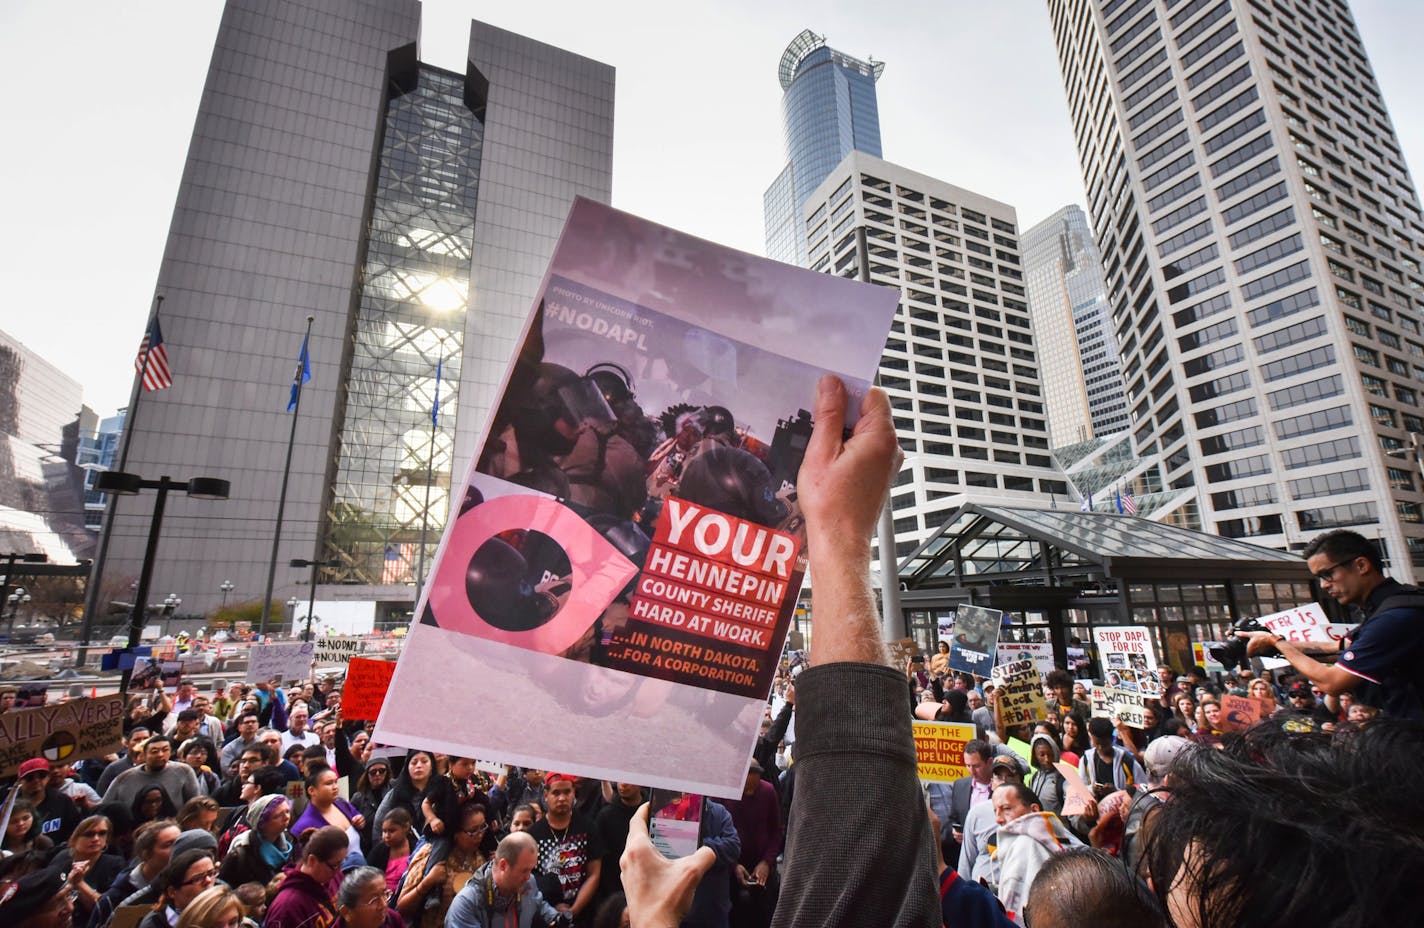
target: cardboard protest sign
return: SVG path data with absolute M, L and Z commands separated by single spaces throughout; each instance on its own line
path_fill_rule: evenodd
M 13 776 L 22 762 L 34 757 L 44 757 L 53 764 L 61 764 L 117 752 L 123 741 L 124 697 L 118 694 L 101 697 L 74 699 L 61 703 L 0 713 L 0 777 Z
M 1087 785 L 1083 783 L 1079 771 L 1066 761 L 1059 760 L 1053 765 L 1064 778 L 1067 793 L 1061 815 L 1065 817 L 1083 814 L 1094 799 Z
M 1269 714 L 1260 700 L 1253 698 L 1224 694 L 1220 697 L 1219 718 L 1222 731 L 1245 731 L 1254 725 Z
M 1001 627 L 1002 611 L 971 605 L 957 606 L 950 648 L 949 666 L 953 671 L 969 673 L 979 677 L 988 677 L 994 665 L 994 655 Z
M 856 409 L 876 369 L 898 293 L 734 252 L 580 198 L 573 207 L 498 394 L 442 539 L 375 732 L 377 740 L 715 796 L 739 796 L 748 756 L 805 575 L 804 528 L 794 493 L 820 376 L 840 375 Z M 479 726 L 451 726 L 449 718 L 480 717 Z M 558 726 L 530 726 L 530 718 L 559 719 Z
M 913 638 L 908 637 L 887 642 L 887 647 L 890 653 L 891 664 L 898 669 L 904 669 L 912 656 L 921 655 L 921 650 Z
M 362 658 L 352 658 L 349 664 L 341 695 L 342 717 L 349 720 L 372 720 L 378 717 L 388 691 L 396 666 L 394 662 Z
M 1156 660 L 1151 634 L 1145 627 L 1137 626 L 1096 627 L 1093 633 L 1104 675 L 1108 698 L 1113 705 L 1111 712 L 1132 728 L 1145 727 L 1145 710 L 1144 699 L 1161 696 L 1161 686 L 1155 672 Z
M 951 782 L 967 775 L 967 769 L 964 765 L 964 746 L 977 735 L 973 724 L 914 721 L 913 726 L 919 777 L 922 781 Z
M 1090 688 L 1091 717 L 1109 718 L 1112 714 L 1112 704 L 1108 688 L 1095 685 Z
M 993 669 L 993 682 L 996 687 L 1000 716 L 1004 725 L 1032 724 L 1047 717 L 1047 706 L 1044 698 L 1039 672 L 1032 660 L 1024 659 L 1007 664 L 1001 664 Z
M 310 675 L 316 646 L 316 642 L 293 642 L 289 643 L 255 645 L 248 650 L 248 668 L 244 682 L 253 683 L 279 679 L 284 682 L 306 678 Z
M 353 657 L 367 652 L 371 649 L 368 640 L 357 636 L 328 636 L 316 638 L 315 643 L 314 660 L 317 665 L 327 665 L 344 664 Z
M 1044 674 L 1051 672 L 1055 667 L 1053 649 L 1050 642 L 1008 642 L 1000 640 L 996 650 L 996 665 L 1003 665 L 1026 659 L 1032 660 L 1037 671 Z
M 952 641 L 955 616 L 955 612 L 951 610 L 947 612 L 938 614 L 936 618 L 937 632 L 937 641 L 943 641 L 948 644 Z

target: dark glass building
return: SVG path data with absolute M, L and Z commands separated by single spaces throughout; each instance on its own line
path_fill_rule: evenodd
M 783 113 L 787 165 L 764 194 L 764 216 L 767 254 L 774 259 L 805 266 L 807 253 L 806 241 L 796 222 L 808 197 L 848 154 L 855 150 L 878 157 L 882 156 L 875 85 L 885 66 L 880 62 L 858 60 L 826 46 L 824 37 L 805 29 L 787 46 L 779 65 L 779 78 L 783 91 Z

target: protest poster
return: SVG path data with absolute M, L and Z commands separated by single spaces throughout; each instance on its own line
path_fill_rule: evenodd
M 1113 626 L 1094 628 L 1093 635 L 1104 675 L 1104 684 L 1111 707 L 1110 713 L 1131 727 L 1142 729 L 1145 725 L 1145 699 L 1159 697 L 1161 693 L 1161 686 L 1155 671 L 1156 661 L 1151 633 L 1143 626 Z
M 248 667 L 245 679 L 247 683 L 266 682 L 277 678 L 284 682 L 303 679 L 311 674 L 316 642 L 291 642 L 277 644 L 267 643 L 253 646 L 248 651 Z
M 1047 718 L 1047 707 L 1044 696 L 1039 671 L 1031 659 L 1023 659 L 1013 662 L 996 666 L 991 674 L 996 688 L 1000 716 L 1003 724 L 1008 726 L 1030 724 Z
M 1268 630 L 1298 644 L 1337 645 L 1356 626 L 1349 624 L 1331 623 L 1321 606 L 1315 602 L 1261 617 L 1258 621 Z M 1261 657 L 1262 667 L 1273 670 L 1289 666 L 1289 662 L 1279 656 Z
M 100 671 L 127 670 L 132 670 L 138 657 L 145 656 L 151 656 L 153 650 L 148 646 L 142 646 L 131 648 L 114 648 L 100 656 Z
M 955 612 L 952 610 L 937 614 L 936 618 L 937 632 L 937 642 L 942 641 L 948 644 L 952 641 L 955 618 Z
M 53 764 L 61 764 L 117 752 L 123 743 L 124 698 L 120 693 L 100 697 L 72 699 L 62 703 L 0 713 L 0 777 L 13 776 L 23 761 L 42 756 Z
M 891 665 L 898 669 L 904 669 L 912 656 L 922 656 L 920 647 L 913 639 L 908 637 L 887 642 L 887 647 L 890 653 Z
M 1051 642 L 1009 642 L 1000 640 L 996 650 L 996 665 L 1002 665 L 1025 659 L 1032 660 L 1037 670 L 1044 674 L 1051 672 L 1056 667 Z
M 1268 711 L 1262 701 L 1254 698 L 1223 694 L 1220 698 L 1219 719 L 1222 730 L 1240 732 L 1248 729 L 1269 715 L 1274 709 L 1274 702 Z
M 392 662 L 365 658 L 352 658 L 349 663 L 342 691 L 342 718 L 350 720 L 373 720 L 377 718 L 385 700 L 396 665 Z
M 1087 786 L 1083 782 L 1079 771 L 1066 761 L 1059 760 L 1054 763 L 1055 768 L 1063 776 L 1067 794 L 1064 799 L 1064 805 L 1061 814 L 1064 818 L 1083 814 L 1095 800 Z
M 153 688 L 156 683 L 160 683 L 168 692 L 173 692 L 181 680 L 182 674 L 182 662 L 164 659 L 158 655 L 146 656 L 139 655 L 135 657 L 132 674 L 130 678 L 130 689 L 134 691 Z
M 353 657 L 366 653 L 370 650 L 370 641 L 358 636 L 328 636 L 315 639 L 314 662 L 318 665 L 331 665 L 344 664 Z
M 796 478 L 810 432 L 818 379 L 829 372 L 846 382 L 854 410 L 869 387 L 899 293 L 745 255 L 579 198 L 574 204 L 488 417 L 445 531 L 376 729 L 377 740 L 720 797 L 740 795 L 748 757 L 805 574 L 804 526 L 795 501 Z M 450 726 L 451 718 L 479 718 L 479 725 Z M 559 719 L 559 725 L 530 726 L 530 718 Z
M 1106 718 L 1111 717 L 1112 707 L 1108 690 L 1104 687 L 1095 685 L 1090 688 L 1091 717 L 1099 717 Z
M 1001 627 L 1002 611 L 973 605 L 960 605 L 956 609 L 950 648 L 949 666 L 953 671 L 973 674 L 977 677 L 988 677 L 994 665 L 994 655 Z
M 921 781 L 952 782 L 968 774 L 964 763 L 964 746 L 976 737 L 976 730 L 973 724 L 915 721 L 912 724 L 917 758 L 918 774 Z

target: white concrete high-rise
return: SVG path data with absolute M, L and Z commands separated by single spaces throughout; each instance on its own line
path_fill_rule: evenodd
M 861 152 L 851 152 L 809 196 L 802 211 L 809 264 L 814 270 L 859 278 L 858 230 L 865 231 L 870 281 L 899 288 L 902 295 L 880 365 L 880 382 L 888 394 L 906 461 L 892 494 L 897 552 L 902 558 L 939 527 L 944 515 L 969 499 L 1037 506 L 1056 498 L 1070 506 L 1068 484 L 1051 459 L 1042 386 L 1025 294 L 1016 213 L 1010 206 Z
M 1424 376 L 1424 215 L 1357 29 L 1345 0 L 1048 0 L 1092 216 L 1105 262 L 1111 310 L 1127 373 L 1127 394 L 1138 451 L 1163 455 L 1169 488 L 1199 487 L 1204 530 L 1294 550 L 1325 529 L 1348 527 L 1380 541 L 1395 577 L 1424 573 L 1424 490 L 1414 436 L 1424 433 L 1418 395 Z
M 1111 320 L 1101 260 L 1086 214 L 1077 206 L 1070 204 L 1024 232 L 1022 238 L 1024 265 L 1030 311 L 1040 352 L 1040 363 L 1048 412 L 1051 445 L 1059 447 L 1126 430 L 1129 424 L 1120 357 Z

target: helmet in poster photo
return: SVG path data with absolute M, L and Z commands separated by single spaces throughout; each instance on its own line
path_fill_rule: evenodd
M 769 527 L 777 527 L 789 514 L 788 507 L 773 494 L 771 474 L 764 463 L 747 451 L 719 445 L 711 445 L 688 462 L 678 485 L 677 495 L 685 500 L 703 505 L 722 513 Z

